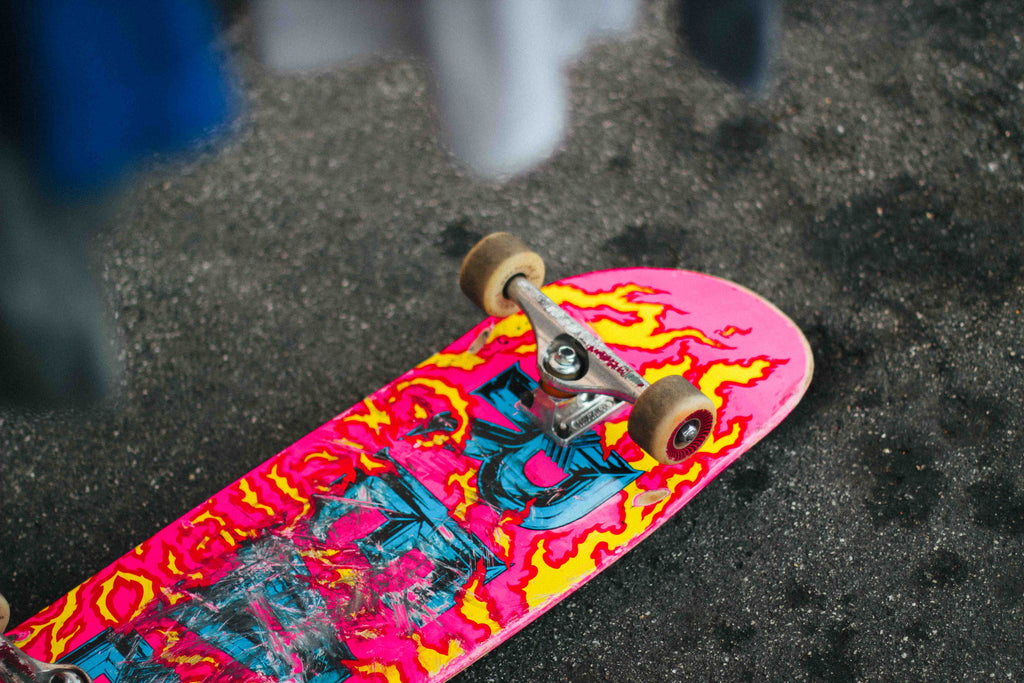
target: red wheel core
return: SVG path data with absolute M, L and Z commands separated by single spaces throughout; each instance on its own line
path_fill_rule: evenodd
M 679 425 L 667 446 L 668 456 L 676 463 L 681 462 L 699 450 L 710 434 L 713 424 L 713 418 L 710 412 L 706 410 L 698 410 L 688 416 L 686 421 Z

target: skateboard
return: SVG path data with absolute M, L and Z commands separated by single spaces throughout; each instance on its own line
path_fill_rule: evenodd
M 443 681 L 459 672 L 558 603 L 666 522 L 718 474 L 778 424 L 800 400 L 812 375 L 812 355 L 800 330 L 773 305 L 734 283 L 688 271 L 632 267 L 573 276 L 543 287 L 544 262 L 510 234 L 499 233 L 483 239 L 466 257 L 459 278 L 464 292 L 491 315 L 444 349 L 295 443 L 158 533 L 0 639 L 0 672 L 23 666 L 23 680 L 166 681 Z

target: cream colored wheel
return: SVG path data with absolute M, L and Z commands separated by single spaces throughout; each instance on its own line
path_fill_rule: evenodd
M 672 465 L 682 463 L 696 453 L 712 433 L 715 423 L 715 409 L 712 401 L 681 376 L 670 376 L 657 381 L 642 392 L 634 405 L 628 421 L 628 432 L 633 441 L 660 463 Z
M 484 238 L 471 249 L 464 259 L 459 274 L 459 284 L 466 296 L 490 315 L 503 318 L 520 310 L 515 302 L 505 297 L 505 288 L 510 279 L 516 275 L 522 275 L 539 288 L 544 282 L 545 267 L 542 258 L 532 251 L 518 238 L 508 233 L 494 233 Z
M 7 601 L 1 593 L 0 596 L 0 634 L 5 633 L 10 617 L 10 609 Z

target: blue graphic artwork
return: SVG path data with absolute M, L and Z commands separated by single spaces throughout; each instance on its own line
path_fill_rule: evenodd
M 315 586 L 298 548 L 289 538 L 269 534 L 239 549 L 237 567 L 210 585 L 188 591 L 192 597 L 159 613 L 158 618 L 173 620 L 234 660 L 239 672 L 249 670 L 276 680 L 289 680 L 297 658 L 309 683 L 340 683 L 352 675 L 342 662 L 354 659 L 352 653 L 329 622 L 327 605 Z M 294 534 L 317 542 L 319 547 L 330 548 L 329 534 L 333 525 L 366 505 L 386 520 L 367 536 L 354 542 L 375 571 L 382 571 L 414 548 L 431 561 L 433 568 L 423 582 L 416 609 L 409 617 L 417 624 L 452 607 L 458 592 L 480 568 L 487 582 L 507 568 L 481 541 L 455 523 L 442 503 L 393 460 L 395 472 L 372 476 L 362 475 L 341 490 L 343 498 L 334 495 L 317 498 L 317 510 L 304 528 L 292 530 Z M 153 649 L 135 633 L 125 636 L 109 629 L 64 659 L 95 677 L 103 675 L 112 683 L 179 683 L 177 675 L 160 661 L 150 659 Z M 384 593 L 380 601 L 393 609 L 410 609 L 411 604 L 394 604 L 408 599 L 409 595 Z M 451 420 L 439 419 L 434 428 L 444 431 Z M 223 680 L 232 680 L 232 670 L 221 672 Z M 389 459 L 386 450 L 377 454 L 378 459 Z
M 309 683 L 340 683 L 352 675 L 340 662 L 353 658 L 326 617 L 326 602 L 311 585 L 310 577 L 297 548 L 290 541 L 274 536 L 266 536 L 243 548 L 238 554 L 239 566 L 211 585 L 191 591 L 192 598 L 158 613 L 157 618 L 173 620 L 210 646 L 228 655 L 236 664 L 221 673 L 220 681 L 240 678 L 245 670 L 256 672 L 274 680 L 290 680 L 297 660 Z M 61 660 L 80 667 L 94 679 L 104 675 L 110 683 L 178 683 L 179 678 L 163 661 L 151 659 L 153 648 L 134 632 L 124 636 L 110 628 Z
M 377 454 L 377 458 L 388 459 L 393 465 L 397 474 L 386 473 L 374 476 L 360 475 L 345 492 L 345 500 L 330 499 L 322 501 L 309 528 L 314 538 L 326 542 L 331 525 L 343 517 L 368 506 L 387 520 L 369 535 L 356 541 L 361 553 L 376 567 L 383 568 L 415 548 L 432 562 L 433 569 L 427 579 L 430 589 L 422 605 L 428 614 L 441 614 L 453 605 L 458 591 L 479 567 L 483 567 L 483 580 L 488 582 L 507 568 L 480 540 L 457 524 L 450 516 L 447 508 L 403 467 L 389 458 L 386 450 Z M 385 594 L 383 598 L 386 604 L 397 597 Z M 414 613 L 414 622 L 423 623 Z
M 110 681 L 115 683 L 121 680 L 120 674 L 128 662 L 147 660 L 152 654 L 153 648 L 135 633 L 122 637 L 109 628 L 104 631 L 72 652 L 61 660 L 62 664 L 77 666 L 95 679 L 104 676 Z
M 375 456 L 392 464 L 389 471 L 373 475 L 360 474 L 351 482 L 335 480 L 328 495 L 315 497 L 316 510 L 306 523 L 288 527 L 287 534 L 268 533 L 238 549 L 236 566 L 208 586 L 182 588 L 189 599 L 155 608 L 133 623 L 140 632 L 146 620 L 170 620 L 234 661 L 216 680 L 234 680 L 251 671 L 274 680 L 290 680 L 298 664 L 309 683 L 340 683 L 352 676 L 345 663 L 353 660 L 352 652 L 331 621 L 330 609 L 301 555 L 307 547 L 331 550 L 338 540 L 331 532 L 350 517 L 370 510 L 380 522 L 363 537 L 340 541 L 342 545 L 356 548 L 371 572 L 386 573 L 413 550 L 430 560 L 429 573 L 408 590 L 382 591 L 379 601 L 396 613 L 403 612 L 418 626 L 453 607 L 458 594 L 475 575 L 487 583 L 507 569 L 503 562 L 478 538 L 451 517 L 448 508 L 383 449 Z M 538 530 L 554 529 L 578 520 L 611 498 L 642 474 L 614 452 L 605 455 L 597 435 L 589 432 L 564 447 L 547 438 L 515 405 L 536 387 L 534 381 L 515 365 L 475 391 L 510 421 L 511 427 L 476 419 L 462 454 L 480 461 L 478 487 L 482 500 L 498 511 L 528 511 L 520 526 Z M 181 683 L 168 662 L 152 658 L 153 648 L 135 632 L 107 630 L 61 660 L 114 683 Z M 558 481 L 538 485 L 527 476 L 528 462 L 542 453 L 564 474 Z M 446 411 L 412 430 L 410 434 L 454 431 L 458 421 Z
M 640 476 L 641 472 L 633 468 L 614 451 L 605 459 L 598 435 L 592 432 L 581 435 L 566 446 L 560 446 L 541 432 L 515 405 L 522 397 L 532 392 L 537 384 L 516 365 L 480 387 L 475 393 L 486 399 L 515 426 L 511 429 L 481 420 L 474 421 L 471 439 L 464 448 L 464 454 L 482 461 L 478 486 L 481 497 L 499 510 L 524 510 L 532 502 L 528 514 L 521 524 L 524 528 L 538 530 L 555 529 L 582 518 Z M 526 476 L 526 464 L 539 453 L 544 453 L 565 475 L 564 479 L 549 485 L 538 485 Z

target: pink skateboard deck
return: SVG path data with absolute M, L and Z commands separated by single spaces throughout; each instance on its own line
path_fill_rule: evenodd
M 486 319 L 454 343 L 308 435 L 194 509 L 7 635 L 35 658 L 78 665 L 97 681 L 440 681 L 454 675 L 542 614 L 629 550 L 678 511 L 728 465 L 774 428 L 797 405 L 811 378 L 812 358 L 804 336 L 784 314 L 751 292 L 723 280 L 691 272 L 635 268 L 584 274 L 549 285 L 543 290 L 579 320 L 586 321 L 612 349 L 650 381 L 680 373 L 712 399 L 717 411 L 716 430 L 698 453 L 677 466 L 662 465 L 639 449 L 626 434 L 629 407 L 564 447 L 546 438 L 514 405 L 538 381 L 533 334 L 524 314 Z

